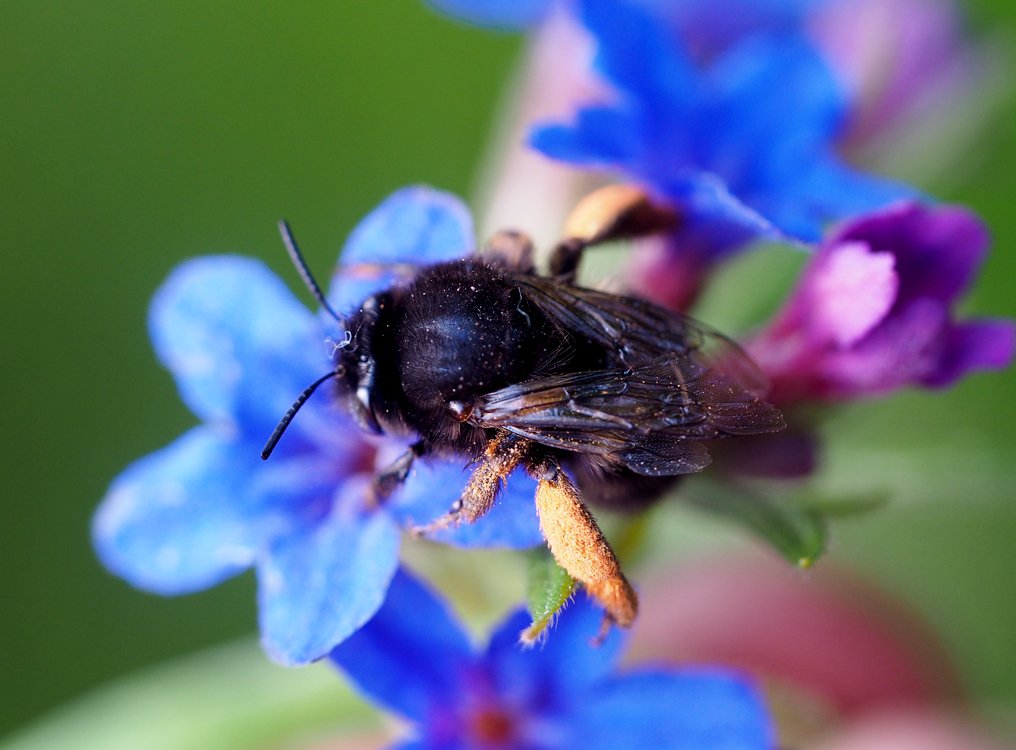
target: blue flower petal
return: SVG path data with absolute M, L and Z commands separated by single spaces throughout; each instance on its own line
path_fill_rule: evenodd
M 402 189 L 392 194 L 361 221 L 349 236 L 340 258 L 340 269 L 333 278 L 328 298 L 331 305 L 341 313 L 356 309 L 367 297 L 394 284 L 401 277 L 391 270 L 372 268 L 375 264 L 400 264 L 419 266 L 465 257 L 476 248 L 472 220 L 467 207 L 455 195 L 423 186 L 415 186 Z
M 331 652 L 330 659 L 347 673 L 365 694 L 393 711 L 418 723 L 425 723 L 434 712 L 453 707 L 460 698 L 462 674 L 475 660 L 467 635 L 442 601 L 414 578 L 400 571 L 391 582 L 387 599 L 371 620 Z
M 670 108 L 691 101 L 698 82 L 691 60 L 678 42 L 658 17 L 630 3 L 626 4 L 617 0 L 581 0 L 581 16 L 584 24 L 597 41 L 595 67 L 604 77 L 623 90 L 637 92 L 641 98 L 638 105 L 654 109 L 662 105 Z M 672 108 L 670 114 L 678 114 Z
M 533 26 L 542 20 L 552 4 L 552 0 L 426 0 L 434 9 L 465 22 L 482 27 L 501 30 L 520 30 Z
M 512 474 L 491 511 L 475 523 L 435 532 L 432 539 L 463 547 L 482 547 L 527 548 L 543 543 L 534 504 L 536 482 L 520 469 Z M 465 459 L 442 460 L 433 459 L 418 462 L 403 486 L 390 500 L 390 510 L 407 527 L 424 525 L 447 513 L 455 501 L 459 499 L 471 471 Z
M 550 158 L 581 165 L 603 168 L 633 160 L 643 145 L 639 141 L 633 118 L 630 113 L 607 107 L 589 107 L 578 110 L 574 125 L 537 125 L 529 136 L 529 145 Z
M 258 591 L 260 627 L 264 649 L 273 660 L 286 665 L 306 664 L 322 657 L 366 622 L 382 604 L 389 583 L 396 570 L 400 537 L 398 529 L 388 513 L 363 509 L 366 481 L 349 481 L 341 488 L 329 515 L 280 535 L 258 562 Z
M 132 464 L 115 480 L 93 519 L 92 534 L 97 553 L 106 567 L 135 586 L 166 595 L 185 593 L 208 587 L 252 565 L 261 534 L 257 520 L 245 505 L 244 482 L 260 461 L 255 452 L 207 427 L 194 429 L 169 446 Z
M 255 260 L 232 256 L 214 256 L 195 259 L 181 264 L 157 292 L 148 315 L 151 335 L 159 359 L 174 373 L 182 398 L 195 414 L 207 421 L 242 425 L 246 433 L 268 436 L 277 421 L 307 384 L 329 370 L 319 322 L 266 266 Z
M 530 690 L 539 695 L 578 696 L 607 677 L 612 672 L 624 643 L 623 634 L 614 627 L 601 644 L 593 644 L 600 633 L 604 615 L 602 610 L 581 591 L 560 615 L 556 624 L 544 641 L 529 649 L 521 647 L 518 636 L 532 621 L 526 611 L 517 612 L 500 625 L 492 636 L 487 651 L 487 660 L 504 691 Z
M 575 733 L 568 745 L 586 750 L 613 750 L 619 747 L 658 747 L 679 750 L 771 750 L 775 740 L 772 726 L 759 694 L 742 678 L 716 670 L 702 669 L 678 672 L 643 672 L 619 676 L 583 696 L 575 705 L 570 723 Z

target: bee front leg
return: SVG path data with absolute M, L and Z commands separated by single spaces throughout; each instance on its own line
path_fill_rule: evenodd
M 525 457 L 532 442 L 506 431 L 500 433 L 488 442 L 482 458 L 467 483 L 460 497 L 452 506 L 449 512 L 427 525 L 412 529 L 415 535 L 422 535 L 464 523 L 473 523 L 487 513 L 493 506 L 500 491 L 509 476 Z
M 371 486 L 370 503 L 375 506 L 382 504 L 405 482 L 417 458 L 427 455 L 428 447 L 420 441 L 413 444 L 402 454 L 382 470 L 375 475 Z
M 628 628 L 636 618 L 638 604 L 636 594 L 621 571 L 619 561 L 593 517 L 584 504 L 577 488 L 554 459 L 529 467 L 530 472 L 538 482 L 535 500 L 541 529 L 550 550 L 559 565 L 584 586 L 588 592 L 605 610 L 605 626 L 612 623 Z

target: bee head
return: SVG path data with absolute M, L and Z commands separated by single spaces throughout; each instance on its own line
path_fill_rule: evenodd
M 382 432 L 374 410 L 376 361 L 371 344 L 375 326 L 381 306 L 377 296 L 372 296 L 365 301 L 358 312 L 348 320 L 349 327 L 344 344 L 335 348 L 336 366 L 335 375 L 340 384 L 340 392 L 352 417 L 364 431 L 377 434 Z

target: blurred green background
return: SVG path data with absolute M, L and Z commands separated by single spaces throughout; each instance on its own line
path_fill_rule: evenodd
M 283 214 L 292 222 L 313 268 L 327 269 L 351 226 L 393 188 L 422 181 L 469 196 L 506 77 L 522 47 L 520 38 L 482 33 L 429 13 L 418 0 L 229 3 L 186 0 L 166 3 L 6 0 L 0 29 L 0 224 L 3 228 L 2 327 L 4 422 L 1 457 L 5 484 L 0 539 L 3 614 L 0 625 L 0 735 L 116 676 L 255 631 L 253 576 L 246 575 L 204 594 L 168 600 L 132 590 L 101 570 L 90 549 L 90 516 L 113 476 L 133 459 L 170 441 L 193 422 L 148 346 L 145 317 L 148 299 L 172 267 L 184 257 L 211 252 L 241 252 L 262 257 L 297 288 L 274 229 Z M 897 500 L 886 511 L 837 527 L 832 556 L 872 573 L 923 610 L 957 656 L 967 685 L 986 703 L 1016 706 L 1016 455 L 1016 395 L 1011 374 L 977 376 L 946 395 L 915 394 L 854 410 L 835 421 L 829 471 L 860 487 L 890 486 Z M 982 133 L 961 171 L 920 186 L 943 199 L 971 204 L 995 231 L 995 251 L 967 308 L 982 314 L 1016 315 L 1012 280 L 1016 274 L 1016 107 L 1011 96 Z M 1002 0 L 969 3 L 973 31 L 1013 36 L 1016 8 Z

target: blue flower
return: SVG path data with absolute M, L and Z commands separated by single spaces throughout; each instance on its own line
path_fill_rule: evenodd
M 689 40 L 697 50 L 705 52 L 716 49 L 741 35 L 764 29 L 787 28 L 799 25 L 809 10 L 824 3 L 823 0 L 640 0 L 641 5 L 652 8 L 670 25 Z M 426 0 L 427 4 L 439 11 L 462 21 L 482 27 L 503 30 L 521 30 L 530 28 L 542 22 L 556 5 L 571 8 L 574 0 Z
M 856 173 L 838 159 L 834 146 L 844 124 L 847 100 L 826 63 L 804 36 L 790 30 L 746 35 L 701 68 L 663 22 L 634 3 L 620 0 L 580 0 L 583 21 L 598 42 L 596 68 L 617 91 L 616 101 L 579 110 L 573 123 L 537 127 L 531 136 L 532 144 L 545 155 L 566 162 L 615 170 L 651 186 L 681 209 L 690 246 L 718 255 L 759 236 L 810 242 L 820 239 L 825 223 L 871 209 L 912 193 L 902 186 Z
M 657 750 L 767 750 L 773 746 L 771 723 L 757 693 L 742 677 L 712 668 L 673 670 L 656 668 L 619 672 L 614 668 L 624 639 L 614 630 L 598 648 L 590 643 L 599 631 L 602 613 L 582 596 L 562 613 L 552 639 L 527 651 L 518 646 L 518 633 L 530 622 L 524 610 L 511 615 L 497 628 L 486 648 L 478 653 L 441 601 L 406 574 L 395 576 L 388 599 L 372 620 L 332 652 L 331 658 L 369 698 L 410 721 L 416 736 L 395 746 L 404 750 L 519 750 L 653 748 Z
M 132 464 L 115 480 L 94 518 L 93 541 L 105 566 L 134 585 L 166 596 L 205 589 L 253 565 L 257 570 L 260 629 L 266 652 L 282 664 L 302 664 L 321 657 L 368 620 L 381 604 L 397 565 L 401 526 L 426 523 L 443 514 L 458 497 L 468 475 L 461 460 L 418 463 L 405 486 L 379 508 L 367 503 L 370 477 L 405 448 L 398 440 L 366 438 L 328 395 L 320 392 L 306 403 L 269 462 L 259 459 L 261 446 L 297 394 L 332 367 L 327 337 L 340 341 L 343 333 L 329 317 L 309 312 L 261 262 L 238 256 L 196 258 L 179 266 L 155 296 L 150 311 L 150 332 L 159 359 L 174 375 L 184 402 L 202 422 L 170 445 Z M 474 243 L 469 215 L 456 198 L 425 188 L 407 188 L 390 197 L 355 229 L 344 251 L 343 260 L 426 263 L 468 254 Z M 532 504 L 533 480 L 515 476 L 495 510 L 477 524 L 443 532 L 443 540 L 465 546 L 531 546 L 542 541 Z M 331 289 L 331 301 L 345 310 L 391 278 L 347 279 L 340 267 Z

